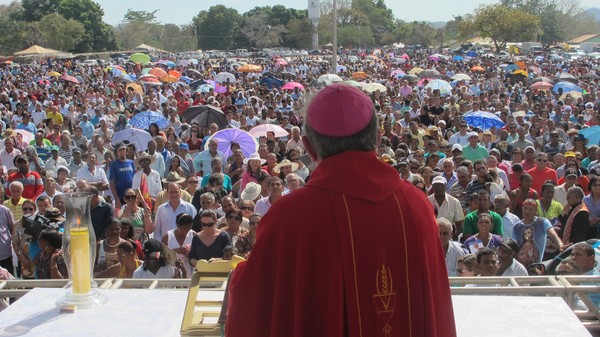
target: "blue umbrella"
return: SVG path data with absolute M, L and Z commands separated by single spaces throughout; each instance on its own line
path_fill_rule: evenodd
M 466 53 L 466 56 L 472 57 L 476 57 L 478 56 L 477 52 L 473 51 L 470 51 Z
M 584 128 L 578 133 L 582 135 L 588 140 L 586 147 L 589 147 L 593 145 L 599 145 L 600 143 L 600 126 L 591 126 L 593 127 Z
M 559 82 L 554 85 L 552 89 L 553 94 L 554 93 L 558 93 L 558 89 L 562 89 L 563 93 L 574 91 L 582 92 L 582 89 L 574 83 L 563 81 L 564 82 Z
M 243 130 L 232 128 L 228 128 L 215 132 L 209 139 L 214 139 L 218 140 L 218 150 L 222 152 L 225 158 L 227 158 L 233 155 L 231 148 L 231 143 L 237 143 L 245 157 L 248 157 L 258 150 L 258 144 L 255 137 Z M 205 146 L 205 150 L 208 150 L 208 140 Z
M 519 66 L 518 66 L 514 64 L 508 64 L 504 69 L 505 74 L 511 74 L 515 71 L 520 69 Z
M 451 59 L 454 61 L 461 61 L 465 59 L 462 56 L 458 55 L 455 56 Z
M 499 117 L 492 113 L 484 111 L 473 111 L 475 112 L 470 112 L 464 115 L 463 118 L 467 123 L 470 126 L 482 129 L 487 130 L 493 127 L 500 128 L 504 127 L 505 124 Z
M 169 124 L 168 120 L 163 115 L 156 112 L 146 111 L 137 114 L 131 118 L 130 123 L 133 127 L 141 129 L 149 129 L 151 123 L 156 123 L 160 129 L 165 129 Z
M 179 81 L 182 81 L 189 84 L 193 79 L 189 77 L 185 76 L 181 76 L 179 79 Z

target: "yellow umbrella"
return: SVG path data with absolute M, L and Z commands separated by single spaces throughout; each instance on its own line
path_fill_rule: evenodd
M 134 92 L 139 94 L 143 96 L 144 94 L 143 87 L 136 83 L 130 83 L 126 85 L 126 88 L 133 88 Z
M 242 66 L 237 69 L 238 72 L 261 72 L 263 68 L 261 66 L 257 65 L 249 64 L 247 64 Z
M 51 71 L 47 74 L 50 76 L 55 77 L 60 77 L 61 75 L 61 74 L 55 71 Z
M 418 67 L 411 69 L 409 72 L 409 74 L 414 75 L 416 75 L 423 71 L 424 71 L 424 69 Z
M 570 92 L 562 93 L 564 94 L 560 96 L 560 99 L 563 100 L 567 98 L 567 96 L 569 96 L 574 99 L 578 99 L 578 98 L 582 97 L 582 93 L 577 91 L 568 91 Z
M 518 75 L 519 75 L 519 74 L 524 76 L 527 77 L 528 77 L 528 72 L 524 70 L 517 70 L 512 74 Z
M 368 76 L 367 75 L 365 72 L 359 71 L 352 74 L 352 76 L 353 78 L 364 79 Z

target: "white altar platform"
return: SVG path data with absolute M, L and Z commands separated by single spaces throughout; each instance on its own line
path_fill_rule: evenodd
M 61 313 L 54 305 L 56 299 L 63 295 L 64 290 L 59 288 L 35 288 L 16 302 L 0 313 L 0 337 L 9 336 L 41 336 L 48 337 L 61 336 L 112 337 L 145 336 L 178 337 L 180 329 L 188 290 L 103 289 L 99 290 L 110 297 L 108 303 L 102 307 L 77 311 L 73 313 Z M 458 337 L 505 337 L 509 336 L 546 337 L 590 337 L 589 333 L 563 300 L 557 297 L 495 296 L 474 296 L 454 295 L 453 300 Z

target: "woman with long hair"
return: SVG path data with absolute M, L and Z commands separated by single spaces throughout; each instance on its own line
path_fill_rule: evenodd
M 202 150 L 202 141 L 203 137 L 201 136 L 200 129 L 198 125 L 192 125 L 190 129 L 190 136 L 188 140 L 187 139 L 187 143 L 189 147 L 189 153 L 193 156 L 197 153 L 201 152 Z
M 202 227 L 201 231 L 193 237 L 190 251 L 188 255 L 191 267 L 194 268 L 199 260 L 209 260 L 213 258 L 223 258 L 223 250 L 226 246 L 231 245 L 231 240 L 227 232 L 217 229 L 217 216 L 214 210 L 204 210 L 199 215 L 200 223 Z

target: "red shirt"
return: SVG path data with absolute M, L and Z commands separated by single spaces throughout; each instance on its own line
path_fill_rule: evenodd
M 20 172 L 16 172 L 8 176 L 8 186 L 14 181 L 18 181 L 23 184 L 24 188 L 22 195 L 23 198 L 35 200 L 44 190 L 43 183 L 42 179 L 38 172 L 32 171 L 24 175 Z M 7 186 L 6 191 L 6 195 L 10 195 L 10 191 Z
M 558 181 L 557 174 L 555 170 L 551 168 L 546 167 L 545 169 L 541 170 L 535 167 L 527 171 L 532 177 L 532 183 L 531 188 L 537 191 L 541 196 L 541 190 L 542 186 L 546 180 L 551 180 L 557 183 Z

